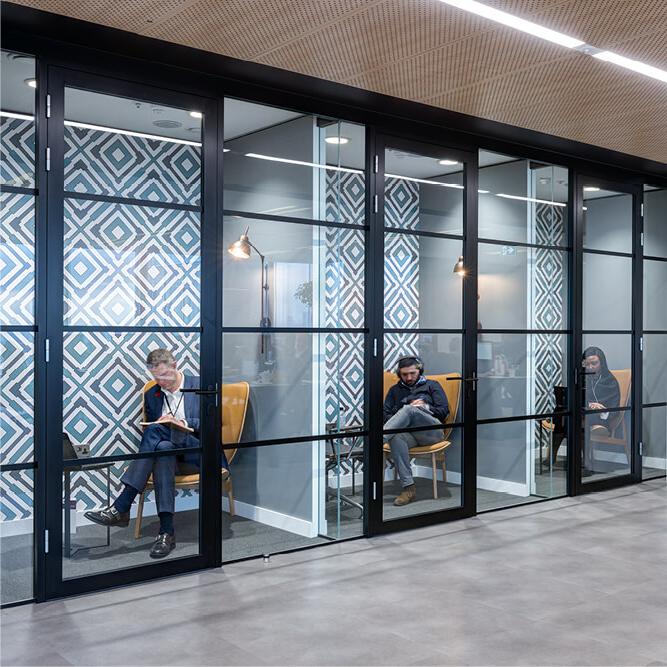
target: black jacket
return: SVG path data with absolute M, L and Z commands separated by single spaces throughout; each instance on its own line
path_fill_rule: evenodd
M 443 389 L 438 382 L 428 379 L 412 386 L 408 386 L 400 381 L 390 388 L 385 399 L 383 410 L 383 422 L 385 422 L 395 414 L 404 406 L 415 400 L 420 399 L 429 405 L 431 414 L 442 422 L 444 422 L 449 413 L 448 401 Z

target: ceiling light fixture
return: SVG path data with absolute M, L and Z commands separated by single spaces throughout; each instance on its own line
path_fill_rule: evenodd
M 583 190 L 586 192 L 597 192 L 601 189 L 599 187 L 595 186 L 584 186 Z
M 458 161 L 446 159 L 440 159 L 442 160 L 438 160 L 438 164 L 445 166 L 453 166 L 458 164 Z
M 311 167 L 348 173 L 364 174 L 362 170 L 315 163 L 278 157 L 252 153 L 246 153 L 244 156 L 252 158 L 277 162 Z
M 478 189 L 478 193 L 481 194 L 488 194 L 489 192 L 488 190 Z
M 329 144 L 338 145 L 344 145 L 349 143 L 350 139 L 346 137 L 340 136 L 333 136 L 329 137 L 325 137 L 325 142 Z
M 565 207 L 568 206 L 564 203 L 546 200 L 539 199 L 535 198 L 512 195 L 502 193 L 498 193 L 496 196 L 503 198 L 523 201 L 535 203 L 541 203 L 543 204 L 561 207 Z
M 190 111 L 189 114 L 192 118 L 200 119 L 203 118 L 203 113 L 199 111 Z
M 37 82 L 35 78 L 28 78 L 24 80 L 24 83 L 29 87 L 35 89 L 37 88 Z
M 600 51 L 592 55 L 594 58 L 608 62 L 659 80 L 667 83 L 667 71 L 658 68 L 620 55 L 609 51 Z
M 488 19 L 541 38 L 568 48 L 576 48 L 584 45 L 585 42 L 512 15 L 506 12 L 501 11 L 488 6 L 474 0 L 439 0 L 446 4 L 478 15 Z
M 451 188 L 458 189 L 464 189 L 464 186 L 456 184 L 446 183 L 442 183 L 430 180 L 391 174 L 386 173 L 385 176 L 387 178 L 395 178 L 413 182 L 421 183 L 438 186 Z

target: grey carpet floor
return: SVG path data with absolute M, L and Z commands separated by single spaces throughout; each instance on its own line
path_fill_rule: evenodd
M 338 506 L 335 500 L 327 502 L 327 535 L 308 538 L 247 519 L 223 514 L 223 561 L 229 561 L 265 554 L 274 554 L 297 548 L 361 535 L 363 531 L 362 520 L 359 510 L 343 503 Z M 102 546 L 106 540 L 106 530 L 97 526 L 80 526 L 72 537 L 72 550 L 86 546 L 93 548 L 74 553 L 71 558 L 63 558 L 63 577 L 72 578 L 155 563 L 147 555 L 158 529 L 157 517 L 145 517 L 141 538 L 134 540 L 134 522 L 127 528 L 112 528 L 110 546 Z M 4 603 L 32 598 L 32 535 L 2 537 L 0 544 L 0 600 Z M 400 491 L 400 484 L 392 481 L 385 483 L 383 501 L 385 520 L 432 512 L 460 506 L 460 486 L 438 482 L 439 499 L 433 499 L 432 484 L 428 479 L 416 478 L 418 501 L 404 507 L 394 507 L 393 500 Z M 527 503 L 540 499 L 540 490 L 553 496 L 556 480 L 562 496 L 565 488 L 565 471 L 556 472 L 552 477 L 538 477 L 538 496 L 524 497 L 478 489 L 478 511 Z M 198 552 L 198 512 L 190 511 L 175 515 L 177 546 L 170 558 L 175 558 L 194 555 Z M 362 503 L 361 489 L 357 487 L 355 496 L 349 488 L 340 490 L 357 502 Z

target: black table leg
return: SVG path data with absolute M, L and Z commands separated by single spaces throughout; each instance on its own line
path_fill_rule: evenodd
M 64 469 L 64 551 L 67 558 L 71 558 L 70 519 L 70 497 L 71 493 L 70 484 L 70 472 L 68 469 Z

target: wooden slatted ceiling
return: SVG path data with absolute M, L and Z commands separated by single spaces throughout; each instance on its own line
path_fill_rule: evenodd
M 164 40 L 264 64 L 584 142 L 667 163 L 667 85 L 499 25 L 432 0 L 15 0 L 14 2 Z M 483 0 L 487 4 L 606 49 L 667 69 L 667 0 Z

